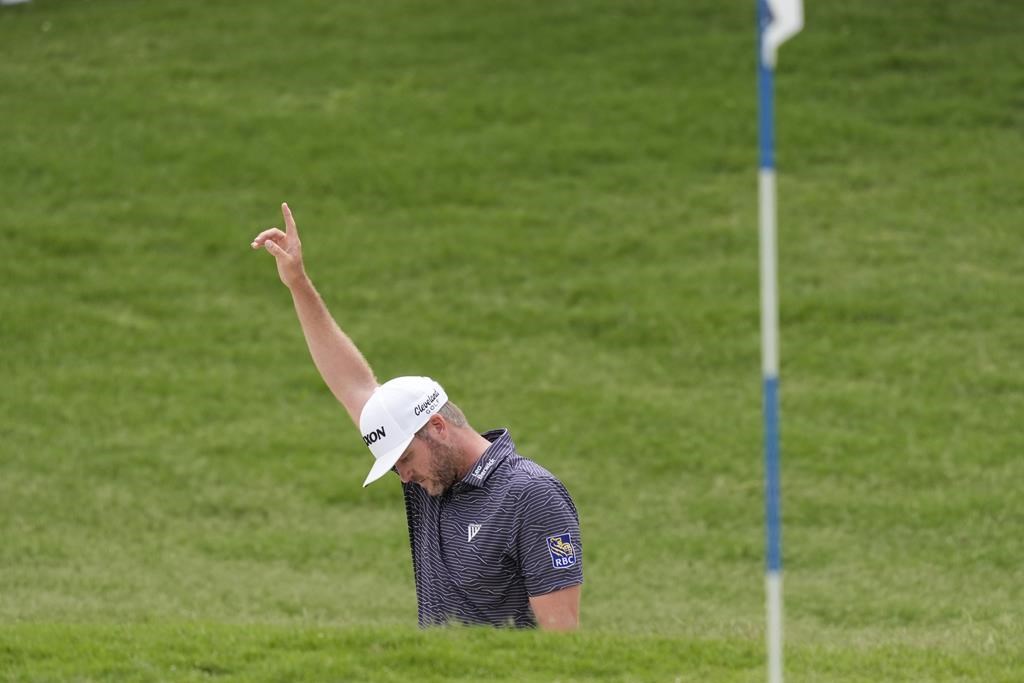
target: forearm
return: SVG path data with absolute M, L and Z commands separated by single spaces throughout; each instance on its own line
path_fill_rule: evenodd
M 370 367 L 357 347 L 335 322 L 319 294 L 308 277 L 304 277 L 290 287 L 295 309 L 314 363 L 323 379 L 336 398 L 344 406 L 354 422 L 358 425 L 360 413 L 364 404 L 377 386 L 377 382 Z

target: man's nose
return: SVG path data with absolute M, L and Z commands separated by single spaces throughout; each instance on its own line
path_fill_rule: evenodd
M 402 465 L 396 463 L 395 468 L 398 473 L 403 484 L 409 483 L 409 469 Z

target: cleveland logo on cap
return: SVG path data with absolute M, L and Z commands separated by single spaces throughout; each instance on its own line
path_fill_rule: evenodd
M 361 435 L 367 447 L 376 442 L 380 439 L 386 436 L 384 425 L 366 434 Z
M 433 409 L 433 404 L 436 403 L 441 393 L 436 389 L 426 400 L 421 403 L 416 405 L 414 409 L 414 415 L 418 416 Z

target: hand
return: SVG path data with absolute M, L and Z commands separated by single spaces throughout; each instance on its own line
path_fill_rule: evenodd
M 305 274 L 301 251 L 301 245 L 294 219 L 287 204 L 282 203 L 282 212 L 286 228 L 284 232 L 275 227 L 265 230 L 255 237 L 250 246 L 254 249 L 264 248 L 275 257 L 279 276 L 284 284 L 290 289 L 305 278 Z

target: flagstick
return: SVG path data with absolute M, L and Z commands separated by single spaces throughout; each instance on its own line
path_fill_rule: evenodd
M 772 160 L 762 141 L 762 163 L 759 174 L 761 311 L 764 431 L 767 556 L 766 567 L 768 678 L 770 683 L 782 683 L 782 595 L 779 418 L 778 392 L 779 382 L 776 228 L 776 188 L 774 167 L 764 163 Z M 769 71 L 767 77 L 762 76 L 762 109 L 761 122 L 763 142 L 766 124 L 770 143 L 771 105 L 770 94 L 771 76 Z M 769 89 L 767 104 L 763 92 L 765 88 Z
M 766 533 L 766 588 L 768 676 L 769 683 L 783 683 L 783 643 L 779 417 L 779 351 L 776 230 L 777 205 L 774 149 L 774 86 L 773 79 L 777 47 L 803 27 L 802 0 L 758 0 L 758 83 L 759 105 L 759 225 L 764 432 Z

